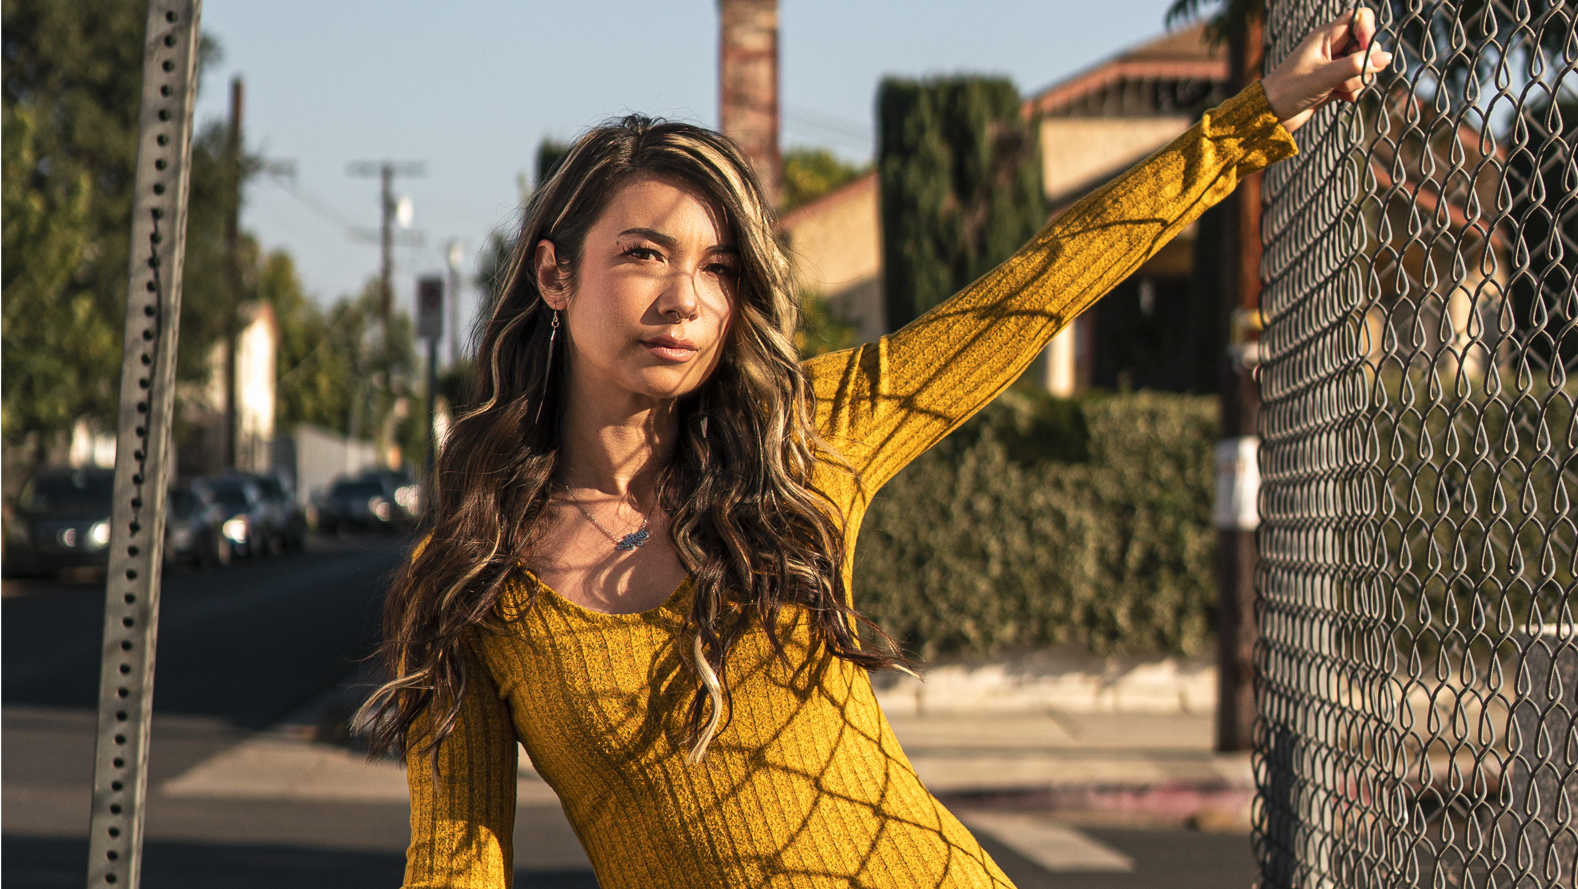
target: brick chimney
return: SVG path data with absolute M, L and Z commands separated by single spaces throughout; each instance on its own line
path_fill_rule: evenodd
M 781 158 L 779 145 L 778 0 L 720 0 L 720 130 L 739 144 L 754 166 L 771 202 L 776 203 L 781 183 Z

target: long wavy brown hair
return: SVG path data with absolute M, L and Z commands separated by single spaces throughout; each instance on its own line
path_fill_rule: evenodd
M 537 244 L 552 241 L 572 284 L 587 234 L 617 191 L 636 176 L 655 175 L 682 181 L 708 197 L 723 217 L 742 261 L 735 316 L 720 364 L 704 384 L 677 403 L 682 434 L 671 461 L 660 473 L 656 489 L 677 553 L 693 582 L 688 665 L 698 685 L 686 721 L 692 761 L 699 760 L 729 709 L 728 653 L 753 626 L 765 629 L 780 657 L 779 616 L 785 606 L 798 606 L 810 619 L 816 641 L 834 655 L 868 668 L 903 667 L 902 658 L 862 646 L 856 627 L 881 632 L 848 606 L 843 582 L 844 530 L 834 504 L 811 483 L 819 462 L 849 472 L 815 428 L 815 403 L 792 338 L 800 317 L 786 259 L 774 235 L 774 217 L 749 163 L 731 140 L 698 126 L 631 116 L 584 134 L 525 208 L 523 224 L 478 348 L 477 405 L 457 419 L 439 458 L 426 520 L 428 539 L 397 574 L 386 602 L 381 659 L 391 678 L 366 703 L 357 718 L 376 756 L 409 749 L 433 754 L 455 725 L 468 682 L 466 649 L 480 634 L 504 629 L 497 603 L 522 564 L 531 564 L 559 454 L 564 386 L 563 346 L 550 349 L 550 315 L 532 268 Z M 541 587 L 529 583 L 527 607 L 535 603 Z

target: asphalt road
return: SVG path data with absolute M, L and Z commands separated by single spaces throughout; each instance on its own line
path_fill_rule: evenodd
M 374 537 L 312 541 L 306 553 L 238 564 L 222 572 L 167 572 L 161 596 L 150 773 L 144 887 L 343 886 L 398 886 L 406 832 L 403 812 L 391 807 L 261 805 L 163 799 L 157 786 L 247 738 L 340 684 L 372 649 L 385 580 L 406 542 L 395 538 Z M 103 599 L 102 582 L 5 581 L 0 641 L 3 665 L 4 834 L 0 880 L 6 887 L 81 887 L 86 857 Z M 347 833 L 346 849 L 321 848 L 315 839 Z
M 154 704 L 156 713 L 214 717 L 240 728 L 262 729 L 342 680 L 374 645 L 384 579 L 394 567 L 403 543 L 394 537 L 371 537 L 311 542 L 307 552 L 250 562 L 210 573 L 167 571 L 161 593 Z M 3 608 L 3 698 L 6 705 L 96 708 L 103 609 L 103 583 L 31 581 L 6 581 Z
M 404 800 L 348 801 L 206 798 L 165 793 L 168 782 L 282 730 L 280 720 L 332 695 L 372 648 L 383 584 L 405 544 L 392 538 L 313 541 L 308 552 L 207 573 L 167 574 L 162 595 L 142 886 L 152 889 L 245 889 L 272 887 L 355 889 L 399 886 L 408 834 Z M 81 888 L 86 858 L 103 588 L 99 583 L 6 582 L 0 635 L 3 657 L 3 839 L 0 843 L 0 882 L 9 889 Z M 1253 874 L 1246 835 L 1201 833 L 1163 825 L 1080 827 L 1086 835 L 1128 856 L 1135 865 L 1130 873 L 1051 873 L 988 836 L 982 842 L 1021 889 L 1206 889 L 1251 885 Z M 558 808 L 551 800 L 522 804 L 517 813 L 515 886 L 523 889 L 596 889 L 597 884 Z

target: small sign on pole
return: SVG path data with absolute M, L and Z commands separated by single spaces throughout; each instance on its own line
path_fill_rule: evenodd
M 417 336 L 435 343 L 443 335 L 444 282 L 441 276 L 424 276 L 417 281 Z
M 1260 482 L 1258 467 L 1258 438 L 1251 436 L 1221 439 L 1216 446 L 1215 494 L 1212 512 L 1213 523 L 1217 529 L 1227 531 L 1252 531 L 1259 527 L 1258 497 Z

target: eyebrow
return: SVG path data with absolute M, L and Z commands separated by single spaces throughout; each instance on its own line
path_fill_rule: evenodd
M 635 235 L 649 239 L 670 250 L 677 248 L 679 242 L 675 238 L 654 229 L 642 227 L 635 227 L 620 232 L 619 237 Z M 739 251 L 735 247 L 728 245 L 720 245 L 709 248 L 708 252 L 738 255 Z

